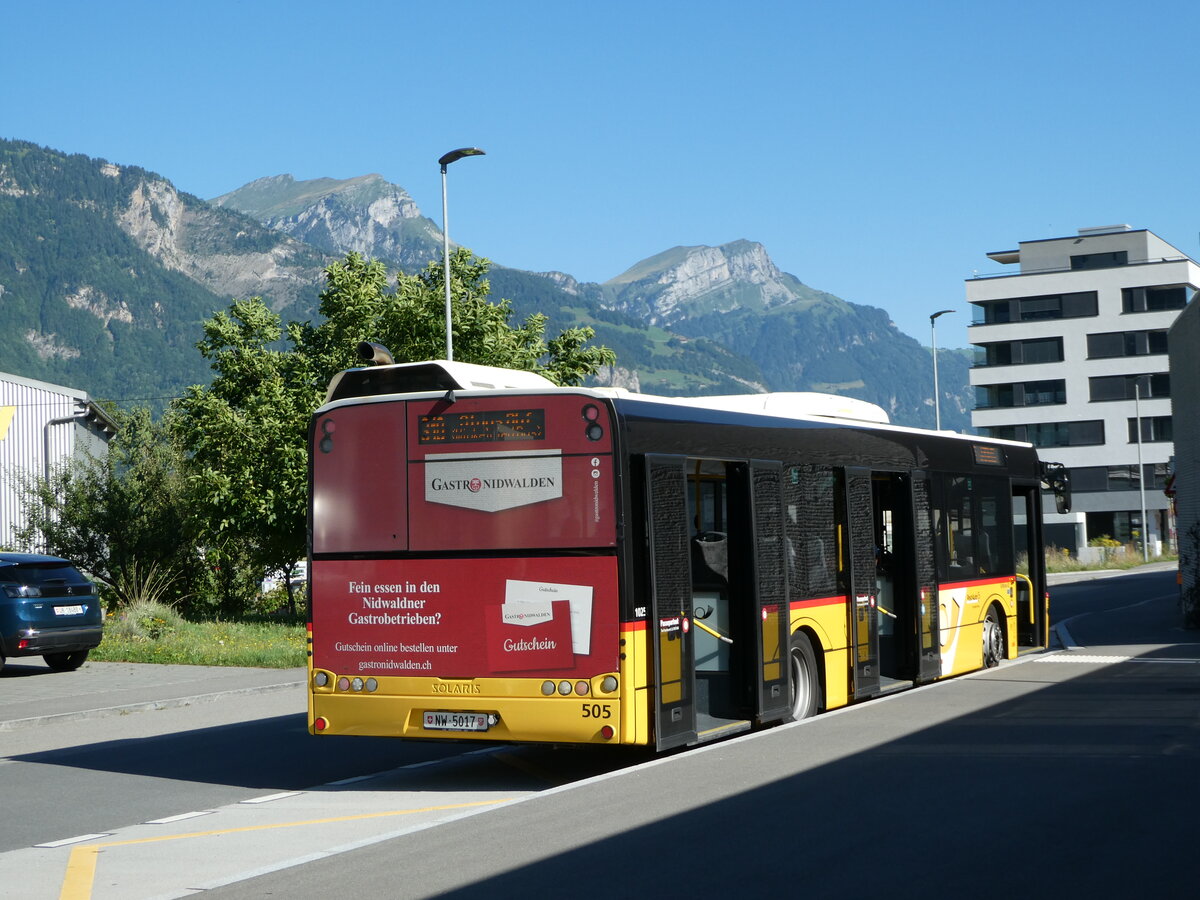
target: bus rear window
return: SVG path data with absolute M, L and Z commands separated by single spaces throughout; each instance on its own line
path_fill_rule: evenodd
M 523 397 L 474 397 L 409 403 L 409 514 L 410 550 L 421 551 L 539 548 L 612 547 L 615 543 L 615 493 L 610 416 L 602 403 L 582 395 L 566 394 Z

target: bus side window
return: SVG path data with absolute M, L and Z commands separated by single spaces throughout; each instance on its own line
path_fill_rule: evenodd
M 837 475 L 830 467 L 801 464 L 788 467 L 784 480 L 784 500 L 787 513 L 785 524 L 789 570 L 789 589 L 793 599 L 808 599 L 834 595 L 845 590 L 841 585 L 845 575 L 838 571 L 845 555 L 838 553 L 840 537 L 844 532 L 844 500 Z

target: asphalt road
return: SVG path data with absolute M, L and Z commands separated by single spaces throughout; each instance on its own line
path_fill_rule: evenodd
M 366 896 L 503 898 L 555 893 L 573 897 L 681 896 L 930 897 L 1194 897 L 1198 769 L 1200 757 L 1200 636 L 1173 627 L 1173 572 L 1148 576 L 1128 575 L 1068 590 L 1079 634 L 1105 643 L 1101 647 L 1030 656 L 993 670 L 872 702 L 792 726 L 693 751 L 513 802 L 485 813 L 216 889 L 214 898 L 323 897 L 337 891 Z
M 315 898 L 356 892 L 365 897 L 716 895 L 838 897 L 1013 896 L 1192 896 L 1196 783 L 1200 754 L 1200 634 L 1178 628 L 1173 572 L 1135 574 L 1052 587 L 1053 618 L 1069 630 L 1074 650 L 1029 656 L 987 672 L 884 698 L 805 722 L 661 758 L 624 754 L 313 738 L 304 733 L 300 688 L 118 715 L 58 719 L 20 730 L 0 730 L 0 777 L 6 813 L 0 821 L 0 895 L 18 900 L 205 896 Z M 77 682 L 43 680 L 29 671 L 26 683 L 2 682 L 16 697 Z

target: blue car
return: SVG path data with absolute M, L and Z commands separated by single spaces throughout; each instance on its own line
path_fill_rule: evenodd
M 91 649 L 100 644 L 102 637 L 103 613 L 95 586 L 67 560 L 56 557 L 32 554 L 0 552 L 0 670 L 8 658 L 40 655 L 51 668 L 57 671 L 75 670 L 85 662 Z

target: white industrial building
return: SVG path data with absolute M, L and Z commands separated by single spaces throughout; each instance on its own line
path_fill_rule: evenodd
M 1173 439 L 1167 332 L 1200 286 L 1200 264 L 1150 231 L 1120 226 L 1082 229 L 1071 237 L 1020 242 L 1017 249 L 986 254 L 997 263 L 1020 266 L 1015 273 L 977 276 L 966 281 L 967 298 L 974 310 L 969 335 L 977 356 L 969 377 L 977 395 L 972 424 L 984 435 L 1030 441 L 1039 447 L 1043 459 L 1064 463 L 1070 471 L 1074 510 L 1065 516 L 1047 515 L 1047 540 L 1076 552 L 1103 534 L 1125 543 L 1140 539 L 1145 509 L 1151 553 L 1170 541 L 1172 524 L 1166 494 Z
M 116 430 L 114 423 L 83 391 L 12 375 L 0 373 L 0 548 L 14 549 L 16 531 L 25 521 L 24 506 L 20 485 L 23 478 L 45 476 L 67 460 L 87 454 L 98 456 L 107 452 L 108 441 Z

